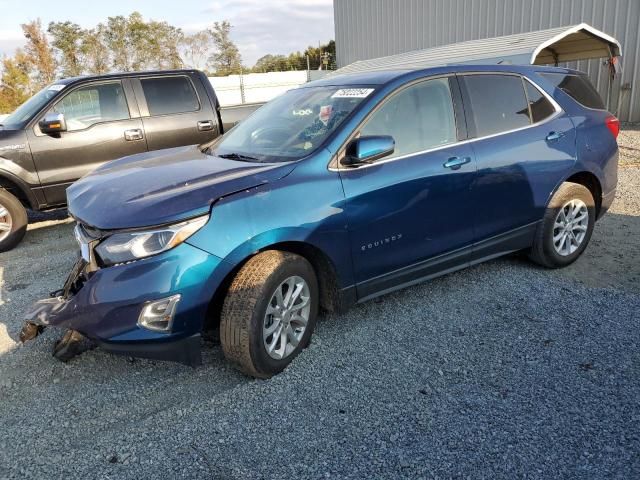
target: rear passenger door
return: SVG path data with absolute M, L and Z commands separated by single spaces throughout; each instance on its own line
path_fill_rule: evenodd
M 199 80 L 195 81 L 192 77 L 186 74 L 169 75 L 142 77 L 134 80 L 134 88 L 139 104 L 149 150 L 153 150 L 204 143 L 216 137 L 218 133 L 218 127 L 215 114 L 207 94 Z
M 471 200 L 475 206 L 474 213 L 475 242 L 482 242 L 474 248 L 473 258 L 477 259 L 529 246 L 535 232 L 536 222 L 541 219 L 550 195 L 558 182 L 575 161 L 575 134 L 573 124 L 556 103 L 538 87 L 520 75 L 500 73 L 475 73 L 460 75 L 469 134 L 477 163 L 478 170 L 471 192 Z

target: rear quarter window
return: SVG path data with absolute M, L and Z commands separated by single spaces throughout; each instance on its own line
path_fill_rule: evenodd
M 604 110 L 605 106 L 598 92 L 592 85 L 588 78 L 584 75 L 557 73 L 542 73 L 540 75 L 552 83 L 552 84 L 566 93 L 579 103 L 588 108 Z

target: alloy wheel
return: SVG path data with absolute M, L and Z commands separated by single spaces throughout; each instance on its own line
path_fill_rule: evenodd
M 302 339 L 306 330 L 311 310 L 311 298 L 309 286 L 303 278 L 298 276 L 292 276 L 283 281 L 275 290 L 268 304 L 263 323 L 263 342 L 269 356 L 277 360 L 281 360 L 292 354 Z
M 562 256 L 568 256 L 574 253 L 580 246 L 585 238 L 589 223 L 589 213 L 586 205 L 581 199 L 572 199 L 565 204 L 559 211 L 554 222 L 553 231 L 553 243 L 555 251 Z
M 0 242 L 4 240 L 8 237 L 11 232 L 12 228 L 12 218 L 10 213 L 4 205 L 0 204 Z

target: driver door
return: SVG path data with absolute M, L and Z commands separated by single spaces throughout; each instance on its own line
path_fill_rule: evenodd
M 362 164 L 356 168 L 340 167 L 340 173 L 346 198 L 346 208 L 358 295 L 362 299 L 420 279 L 433 273 L 468 265 L 473 234 L 473 206 L 470 196 L 472 182 L 477 172 L 471 146 L 457 141 L 464 133 L 457 129 L 453 99 L 459 93 L 456 77 L 444 77 L 422 81 L 401 88 L 380 105 L 358 130 L 357 136 L 391 135 L 396 141 L 395 153 L 370 164 Z
M 141 118 L 133 118 L 132 112 L 137 116 L 137 106 L 129 104 L 125 90 L 125 86 L 121 80 L 111 80 L 82 85 L 70 91 L 48 111 L 64 114 L 67 125 L 67 132 L 49 135 L 42 133 L 37 125 L 27 132 L 34 161 L 47 202 L 51 206 L 66 203 L 66 188 L 76 180 L 90 172 L 105 162 L 125 156 L 146 151 L 147 147 Z

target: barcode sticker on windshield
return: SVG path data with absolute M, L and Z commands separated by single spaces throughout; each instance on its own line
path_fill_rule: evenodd
M 375 90 L 372 88 L 347 88 L 345 89 L 340 89 L 335 92 L 332 96 L 332 98 L 364 98 L 371 94 Z
M 48 90 L 55 91 L 60 91 L 65 88 L 65 85 L 63 84 L 53 84 L 48 87 Z

